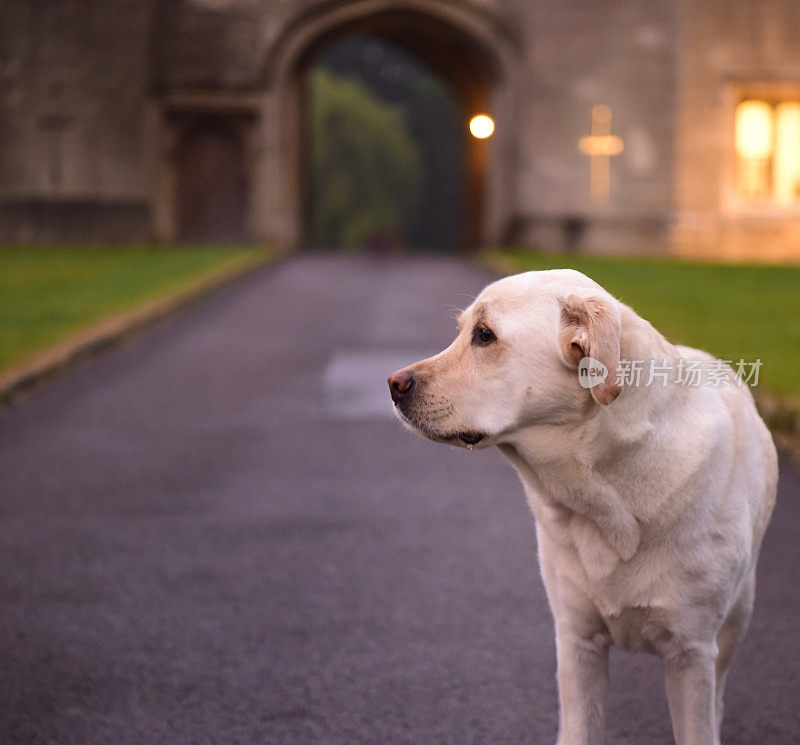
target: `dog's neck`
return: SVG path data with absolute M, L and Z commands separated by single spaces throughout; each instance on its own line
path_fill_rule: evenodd
M 618 450 L 627 450 L 638 444 L 644 444 L 657 428 L 662 417 L 678 404 L 682 391 L 671 384 L 677 369 L 677 360 L 682 356 L 674 345 L 667 341 L 651 324 L 623 305 L 621 311 L 620 359 L 634 365 L 643 362 L 640 382 L 636 386 L 625 382 L 618 398 L 608 406 L 597 405 L 597 414 L 588 423 L 581 437 L 589 447 L 583 456 L 591 458 L 590 452 L 595 454 L 594 462 L 613 462 Z M 665 367 L 670 383 L 665 386 L 660 378 L 648 384 L 651 362 L 658 364 L 666 363 Z
M 626 385 L 617 399 L 606 407 L 595 403 L 593 414 L 577 424 L 528 426 L 516 433 L 512 441 L 499 447 L 519 473 L 535 511 L 535 500 L 562 512 L 562 518 L 570 520 L 576 531 L 597 530 L 612 550 L 604 557 L 586 557 L 585 563 L 599 567 L 600 572 L 609 572 L 619 559 L 628 560 L 638 548 L 646 515 L 640 513 L 636 491 L 618 489 L 619 484 L 637 482 L 642 486 L 649 480 L 649 474 L 630 472 L 630 464 L 646 459 L 632 457 L 638 449 L 645 451 L 662 428 L 659 421 L 682 402 L 675 400 L 682 394 L 674 385 Z M 634 361 L 666 360 L 674 364 L 681 353 L 648 323 L 623 305 L 620 359 Z

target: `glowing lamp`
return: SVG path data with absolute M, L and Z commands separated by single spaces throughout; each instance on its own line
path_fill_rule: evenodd
M 493 134 L 495 126 L 492 118 L 485 114 L 479 114 L 472 117 L 469 123 L 469 128 L 473 137 L 480 139 L 485 139 L 489 137 Z

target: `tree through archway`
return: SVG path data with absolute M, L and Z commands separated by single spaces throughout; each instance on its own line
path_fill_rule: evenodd
M 449 83 L 417 58 L 391 42 L 357 34 L 332 43 L 309 63 L 306 82 L 307 203 L 310 245 L 343 248 L 357 246 L 380 247 L 405 246 L 428 249 L 455 249 L 463 240 L 465 133 L 458 99 Z

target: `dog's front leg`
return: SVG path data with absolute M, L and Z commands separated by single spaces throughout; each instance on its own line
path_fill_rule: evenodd
M 560 707 L 558 745 L 601 745 L 603 738 L 608 682 L 608 658 L 609 640 L 607 635 L 599 633 L 589 636 L 561 629 L 557 631 L 556 639 L 557 653 L 557 673 Z
M 670 713 L 676 745 L 720 745 L 715 708 L 715 664 L 716 652 L 715 645 L 711 644 L 708 651 L 704 647 L 687 650 L 664 660 L 665 680 Z

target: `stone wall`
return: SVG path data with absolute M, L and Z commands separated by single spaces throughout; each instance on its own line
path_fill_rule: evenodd
M 678 18 L 673 0 L 651 0 L 644 2 L 604 0 L 588 3 L 578 0 L 520 4 L 527 43 L 524 120 L 521 125 L 522 155 L 520 207 L 531 228 L 522 235 L 529 243 L 567 248 L 557 237 L 571 234 L 569 227 L 577 222 L 583 226 L 576 250 L 653 252 L 666 249 L 667 228 L 672 206 L 673 115 L 676 79 L 676 38 Z M 579 139 L 591 131 L 591 108 L 600 102 L 611 108 L 611 132 L 623 138 L 625 150 L 610 162 L 610 198 L 607 204 L 593 203 L 589 194 L 589 158 L 578 150 Z M 549 241 L 540 226 L 558 227 Z
M 681 55 L 681 83 L 677 116 L 678 144 L 676 151 L 676 199 L 677 221 L 673 235 L 674 249 L 683 255 L 735 259 L 781 260 L 800 257 L 800 210 L 795 206 L 780 207 L 768 204 L 755 204 L 737 195 L 735 181 L 734 122 L 736 104 L 745 98 L 787 95 L 800 101 L 800 5 L 794 0 L 733 0 L 723 3 L 712 0 L 685 0 Z
M 491 108 L 499 127 L 489 146 L 485 186 L 483 242 L 510 241 L 561 250 L 643 252 L 675 250 L 693 254 L 778 258 L 800 253 L 800 210 L 754 208 L 738 199 L 733 188 L 733 113 L 738 100 L 756 85 L 796 85 L 800 80 L 800 8 L 795 0 L 647 0 L 291 0 L 5 0 L 0 38 L 0 237 L 4 240 L 112 240 L 121 233 L 133 240 L 175 240 L 175 147 L 187 122 L 200 115 L 247 122 L 241 129 L 249 167 L 248 228 L 250 238 L 294 242 L 302 237 L 300 143 L 301 104 L 297 77 L 305 53 L 351 22 L 389 11 L 416 11 L 453 30 L 458 37 L 485 50 L 487 64 L 495 65 Z M 592 107 L 601 102 L 612 109 L 611 132 L 624 140 L 624 151 L 610 160 L 610 200 L 600 204 L 589 197 L 589 158 L 578 150 L 579 139 L 590 132 Z
M 148 57 L 152 3 L 145 0 L 98 0 L 88 3 L 77 0 L 5 0 L 0 45 L 0 202 L 4 204 L 2 224 L 4 240 L 53 240 L 59 237 L 51 225 L 63 224 L 67 233 L 60 237 L 69 241 L 68 221 L 49 221 L 41 233 L 34 215 L 42 214 L 40 206 L 50 201 L 54 206 L 50 212 L 64 214 L 72 203 L 79 204 L 81 237 L 94 232 L 85 221 L 96 217 L 96 236 L 101 241 L 107 236 L 108 216 L 120 210 L 129 213 L 130 240 L 139 240 L 148 234 L 146 207 L 149 193 L 143 113 L 148 89 Z

